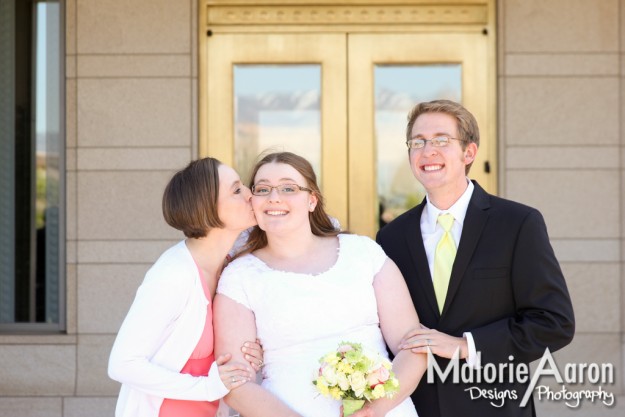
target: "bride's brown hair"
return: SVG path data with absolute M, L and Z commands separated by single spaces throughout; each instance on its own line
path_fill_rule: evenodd
M 271 163 L 280 163 L 290 165 L 304 177 L 306 184 L 301 184 L 313 190 L 310 192 L 317 197 L 317 203 L 314 210 L 308 214 L 312 233 L 317 236 L 327 237 L 336 236 L 342 232 L 336 229 L 325 210 L 325 202 L 318 185 L 316 175 L 311 165 L 305 158 L 290 152 L 275 152 L 267 155 L 257 162 L 250 176 L 249 184 L 250 189 L 254 183 L 254 179 L 259 169 L 264 165 Z M 243 253 L 249 253 L 267 246 L 267 238 L 265 232 L 256 225 L 250 233 L 248 240 L 244 248 Z

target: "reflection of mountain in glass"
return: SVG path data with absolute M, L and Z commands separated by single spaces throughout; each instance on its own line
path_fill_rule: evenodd
M 407 113 L 414 105 L 420 102 L 429 101 L 437 99 L 446 99 L 455 101 L 459 101 L 459 91 L 453 91 L 450 86 L 441 86 L 441 89 L 434 91 L 432 95 L 428 96 L 402 91 L 397 91 L 391 90 L 385 87 L 380 87 L 376 92 L 376 109 L 401 111 Z
M 279 92 L 270 92 L 252 95 L 243 95 L 237 96 L 236 111 L 236 118 L 240 120 L 253 120 L 257 115 L 259 110 L 265 111 L 294 110 L 296 111 L 309 110 L 319 111 L 320 107 L 319 102 L 319 91 L 311 90 L 307 91 Z
M 320 175 L 321 145 L 320 80 L 320 71 L 318 66 L 309 66 L 286 65 L 284 66 L 238 66 L 235 70 L 235 166 L 246 183 L 249 179 L 249 173 L 259 154 L 268 151 L 291 151 L 304 156 L 311 162 L 317 174 Z M 298 79 L 302 82 L 293 82 Z

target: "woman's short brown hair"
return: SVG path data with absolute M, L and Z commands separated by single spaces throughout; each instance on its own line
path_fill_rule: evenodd
M 174 175 L 165 188 L 162 201 L 162 209 L 165 220 L 169 225 L 183 232 L 186 237 L 193 238 L 205 237 L 210 229 L 224 226 L 218 215 L 217 205 L 219 193 L 219 181 L 218 168 L 222 163 L 214 158 L 208 157 L 193 161 L 186 167 Z
M 342 232 L 337 230 L 325 210 L 325 202 L 318 185 L 315 172 L 311 165 L 305 158 L 290 152 L 275 152 L 264 156 L 255 166 L 252 171 L 249 182 L 250 187 L 253 185 L 255 176 L 260 168 L 264 165 L 271 163 L 278 163 L 290 165 L 304 177 L 306 184 L 299 184 L 312 189 L 311 193 L 317 197 L 317 203 L 313 212 L 309 212 L 309 219 L 312 233 L 317 236 L 335 236 Z M 256 226 L 252 229 L 244 252 L 252 252 L 267 246 L 267 240 L 266 233 L 260 227 Z

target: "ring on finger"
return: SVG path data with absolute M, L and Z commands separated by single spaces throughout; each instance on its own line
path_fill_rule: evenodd
M 263 360 L 260 360 L 258 366 L 261 367 L 265 364 L 264 363 Z

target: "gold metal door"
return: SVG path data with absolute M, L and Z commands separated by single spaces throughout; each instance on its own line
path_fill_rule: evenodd
M 199 126 L 200 139 L 199 154 L 214 156 L 236 168 L 244 180 L 257 154 L 266 150 L 289 150 L 307 157 L 316 169 L 330 213 L 339 219 L 345 229 L 373 237 L 381 224 L 417 203 L 423 195 L 409 168 L 404 133 L 407 111 L 419 101 L 440 98 L 450 98 L 461 102 L 477 117 L 481 133 L 480 151 L 470 173 L 484 188 L 493 193 L 497 191 L 496 142 L 494 0 L 462 0 L 449 5 L 423 0 L 404 0 L 389 9 L 381 0 L 349 1 L 353 5 L 334 6 L 330 0 L 323 0 L 321 4 L 259 4 L 245 0 L 208 0 L 201 10 L 200 55 Z M 437 82 L 441 88 L 426 95 L 423 91 Z M 396 73 L 409 74 L 403 83 L 397 84 Z

